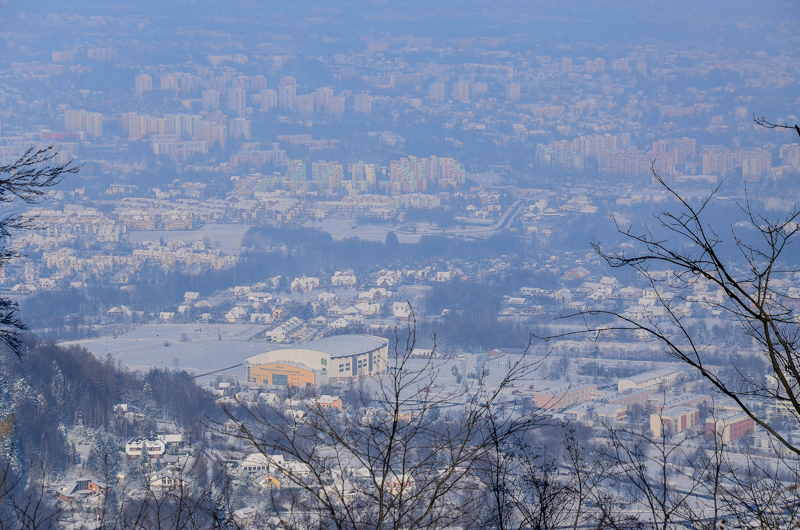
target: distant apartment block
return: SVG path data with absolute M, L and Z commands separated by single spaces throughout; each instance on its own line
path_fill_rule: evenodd
M 76 50 L 67 50 L 63 51 L 52 51 L 52 63 L 68 63 L 73 62 L 76 54 Z
M 464 102 L 469 101 L 469 83 L 463 82 L 457 82 L 453 84 L 453 100 Z
M 556 409 L 567 408 L 592 399 L 597 388 L 594 384 L 586 385 L 576 384 L 576 385 L 552 383 L 544 383 L 536 385 L 531 385 L 530 390 L 534 391 L 533 398 L 535 408 Z
M 419 158 L 411 156 L 390 162 L 390 181 L 393 186 L 392 191 L 396 193 L 408 193 L 424 191 L 430 183 L 438 182 L 440 187 L 456 187 L 464 184 L 466 172 L 456 160 L 449 158 L 439 158 L 435 156 L 428 158 Z
M 780 149 L 780 157 L 782 165 L 791 166 L 796 168 L 800 166 L 800 144 L 796 143 L 784 144 Z
M 159 79 L 160 89 L 170 91 L 176 94 L 180 91 L 180 79 L 178 75 L 174 74 L 162 74 Z
M 137 95 L 141 95 L 145 92 L 152 91 L 153 89 L 153 82 L 152 77 L 148 74 L 139 74 L 135 76 L 135 92 Z
M 488 84 L 485 82 L 474 82 L 470 84 L 470 92 L 472 97 L 477 99 L 488 92 Z
M 237 113 L 240 117 L 244 116 L 246 109 L 246 90 L 243 88 L 233 88 L 228 91 L 227 106 L 228 110 Z
M 520 99 L 521 95 L 521 86 L 519 83 L 515 83 L 511 82 L 506 87 L 506 95 L 507 99 L 514 101 Z
M 354 110 L 356 113 L 360 113 L 368 115 L 371 114 L 372 106 L 372 96 L 369 94 L 364 93 L 360 94 L 354 94 Z
M 214 111 L 219 110 L 220 98 L 220 93 L 216 90 L 204 90 L 202 93 L 202 106 L 203 110 L 210 111 Z
M 209 147 L 218 144 L 223 149 L 225 149 L 227 145 L 228 127 L 224 125 L 220 125 L 212 121 L 202 120 L 199 124 L 197 133 L 194 139 L 206 142 Z
M 112 48 L 91 48 L 87 50 L 87 57 L 90 61 L 109 62 L 117 60 L 117 50 Z
M 629 389 L 643 389 L 656 390 L 674 385 L 677 379 L 682 373 L 680 370 L 671 368 L 663 368 L 657 370 L 636 375 L 629 378 L 623 378 L 618 381 L 618 391 L 623 391 Z
M 429 85 L 429 89 L 428 96 L 431 101 L 436 102 L 443 102 L 445 99 L 445 83 L 436 82 Z
M 65 110 L 65 130 L 68 132 L 84 132 L 89 138 L 101 138 L 103 135 L 103 115 L 95 112 L 88 112 L 85 110 Z
M 296 81 L 294 77 L 289 76 L 281 78 L 278 93 L 279 106 L 284 109 L 289 110 L 294 110 L 296 102 L 297 93 Z
M 594 60 L 586 60 L 585 65 L 585 69 L 586 73 L 592 74 L 599 73 L 604 73 L 605 69 L 605 61 L 602 57 Z
M 754 420 L 742 412 L 732 412 L 715 418 L 711 417 L 706 419 L 706 438 L 713 439 L 715 435 L 723 443 L 728 443 L 752 434 L 755 429 L 755 424 Z
M 315 96 L 316 110 L 319 111 L 323 110 L 328 111 L 331 99 L 334 94 L 333 89 L 329 87 L 321 87 L 316 90 Z
M 344 172 L 342 164 L 335 162 L 328 162 L 321 160 L 321 161 L 312 163 L 312 181 L 320 183 L 321 186 L 331 190 L 337 190 L 341 188 L 344 177 Z
M 297 96 L 295 101 L 296 109 L 299 113 L 305 116 L 311 116 L 314 111 L 314 100 L 313 95 L 307 94 Z
M 229 121 L 229 130 L 231 138 L 239 139 L 250 140 L 252 135 L 251 128 L 251 121 L 243 118 L 235 118 Z
M 153 137 L 151 144 L 155 155 L 169 155 L 175 160 L 185 160 L 194 155 L 199 154 L 206 154 L 208 151 L 208 144 L 204 141 L 183 141 L 176 135 L 165 135 Z
M 367 44 L 367 53 L 370 54 L 379 53 L 383 52 L 388 51 L 389 44 L 386 42 L 378 41 L 374 41 Z
M 675 407 L 667 409 L 655 414 L 650 414 L 650 427 L 652 432 L 655 437 L 660 437 L 663 433 L 669 435 L 679 434 L 700 424 L 700 413 L 697 407 L 683 407 Z
M 361 161 L 360 161 L 351 165 L 351 180 L 354 182 L 366 182 L 370 188 L 375 186 L 376 182 L 375 164 L 367 164 Z
M 278 149 L 279 143 L 272 143 L 272 149 L 261 149 L 260 143 L 253 143 L 251 144 L 243 145 L 241 150 L 235 155 L 231 156 L 230 163 L 234 168 L 245 164 L 259 167 L 265 164 L 270 163 L 286 165 L 289 161 L 286 155 L 286 151 Z
M 772 161 L 770 152 L 763 149 L 746 150 L 742 149 L 732 151 L 711 146 L 702 155 L 702 169 L 703 175 L 714 175 L 724 177 L 730 176 L 737 168 L 742 168 L 742 175 L 745 180 L 754 181 L 758 180 L 765 176 L 770 170 Z
M 261 99 L 260 102 L 262 110 L 269 110 L 278 106 L 278 94 L 276 90 L 270 89 L 266 89 L 261 91 L 260 95 Z
M 328 107 L 328 114 L 339 117 L 344 115 L 346 107 L 346 98 L 340 95 L 338 96 L 333 96 L 330 100 Z
M 307 167 L 305 162 L 301 160 L 292 160 L 288 165 L 287 169 L 286 174 L 287 179 L 294 183 L 303 182 L 307 180 Z
M 260 92 L 267 89 L 267 78 L 262 75 L 257 75 L 249 78 L 248 86 L 250 90 L 256 92 Z

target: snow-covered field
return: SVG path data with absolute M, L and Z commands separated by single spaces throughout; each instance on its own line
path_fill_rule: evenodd
M 107 337 L 77 341 L 69 344 L 79 344 L 101 358 L 109 355 L 133 369 L 146 370 L 152 367 L 177 367 L 197 373 L 216 370 L 241 363 L 247 358 L 267 350 L 274 346 L 266 341 L 248 342 L 251 337 L 264 330 L 264 326 L 244 324 L 149 324 L 117 337 Z M 224 373 L 230 375 L 241 375 L 242 368 L 235 368 Z
M 207 237 L 211 247 L 230 255 L 238 255 L 241 251 L 241 241 L 244 235 L 251 226 L 244 224 L 207 224 L 196 230 L 179 230 L 167 231 L 163 230 L 145 231 L 132 231 L 128 232 L 128 238 L 131 243 L 140 243 L 144 241 L 158 241 L 162 236 L 165 242 L 180 240 L 188 244 L 200 241 Z

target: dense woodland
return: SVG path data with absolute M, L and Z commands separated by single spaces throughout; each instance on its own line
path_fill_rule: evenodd
M 82 426 L 89 430 L 106 429 L 121 438 L 154 434 L 154 420 L 170 418 L 197 439 L 204 422 L 214 415 L 216 410 L 213 397 L 197 385 L 187 372 L 153 369 L 144 374 L 132 371 L 108 358 L 100 360 L 84 348 L 73 346 L 59 346 L 50 341 L 38 341 L 30 337 L 21 358 L 9 353 L 3 354 L 0 378 L 0 422 L 11 422 L 12 432 L 0 440 L 0 458 L 17 472 L 41 465 L 53 472 L 59 472 L 75 463 L 74 449 L 66 437 L 67 428 Z M 143 412 L 144 420 L 133 423 L 127 422 L 114 413 L 114 404 L 126 403 Z

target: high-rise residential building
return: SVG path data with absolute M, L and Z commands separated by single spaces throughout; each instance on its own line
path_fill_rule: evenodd
M 344 177 L 343 166 L 338 162 L 328 162 L 322 160 L 312 163 L 312 181 L 316 182 L 330 190 L 337 190 L 341 188 Z
M 488 92 L 488 84 L 485 82 L 474 82 L 470 84 L 470 92 L 473 98 L 477 98 Z
M 91 48 L 87 50 L 87 58 L 92 61 L 104 61 L 102 62 L 115 61 L 117 58 L 117 50 L 112 48 Z
M 679 151 L 683 161 L 695 159 L 696 155 L 696 139 L 688 137 L 682 137 L 678 142 L 680 151 Z
M 604 73 L 606 67 L 605 60 L 606 59 L 601 58 L 597 58 L 594 62 L 594 69 L 596 73 Z
M 438 182 L 440 187 L 456 187 L 464 184 L 466 172 L 457 161 L 451 158 L 439 158 L 435 156 L 422 159 L 412 156 L 396 161 L 390 161 L 390 181 L 395 184 L 398 190 L 405 193 L 424 191 L 431 182 Z
M 216 90 L 204 90 L 202 93 L 202 106 L 204 110 L 209 111 L 214 111 L 219 109 L 220 97 L 220 93 Z
M 122 115 L 122 125 L 128 134 L 128 140 L 139 140 L 151 134 L 162 135 L 167 134 L 168 120 L 165 118 L 154 117 L 147 115 L 139 115 L 133 111 Z
M 372 98 L 370 94 L 363 93 L 361 94 L 354 94 L 354 110 L 356 113 L 371 114 Z
M 306 182 L 307 176 L 306 163 L 301 160 L 293 160 L 289 162 L 286 173 L 286 177 L 294 183 Z
M 355 182 L 366 182 L 369 188 L 374 188 L 376 183 L 375 164 L 367 164 L 361 161 L 359 161 L 351 166 L 351 179 Z
M 436 82 L 429 85 L 429 89 L 428 96 L 431 101 L 436 102 L 443 102 L 445 99 L 445 84 L 440 82 Z
M 367 53 L 370 54 L 379 53 L 387 51 L 389 46 L 388 42 L 378 41 L 372 41 L 367 44 Z
M 464 102 L 469 101 L 469 83 L 463 82 L 457 82 L 453 84 L 453 99 L 456 101 L 460 101 Z
M 624 71 L 626 72 L 630 70 L 629 61 L 627 58 L 623 58 L 617 59 L 612 60 L 612 71 Z
M 75 50 L 67 50 L 63 51 L 52 51 L 52 62 L 57 63 L 68 63 L 73 61 L 76 53 Z
M 562 72 L 567 73 L 571 73 L 573 68 L 572 59 L 568 57 L 563 57 L 565 58 L 562 58 L 561 66 Z
M 159 79 L 160 83 L 160 90 L 168 90 L 173 92 L 177 94 L 179 90 L 179 85 L 180 79 L 178 75 L 174 74 L 162 74 Z
M 152 77 L 148 74 L 139 74 L 135 76 L 135 91 L 137 95 L 141 95 L 145 92 L 151 91 L 153 90 Z
M 346 98 L 340 95 L 340 96 L 332 96 L 328 105 L 328 114 L 335 116 L 340 116 L 344 115 L 346 106 Z
M 252 136 L 251 131 L 251 121 L 243 118 L 234 118 L 229 121 L 229 133 L 232 138 L 239 139 L 250 140 Z
M 92 138 L 99 138 L 103 136 L 103 117 L 101 113 L 89 112 L 85 110 L 67 110 L 65 113 L 65 130 L 68 132 L 84 132 L 88 136 Z
M 586 156 L 595 157 L 602 153 L 608 153 L 613 152 L 622 147 L 620 137 L 616 135 L 607 134 L 602 135 L 582 136 L 572 141 L 571 152 L 582 154 Z
M 267 89 L 267 78 L 262 75 L 257 75 L 250 78 L 249 85 L 249 89 L 254 92 L 260 92 Z
M 278 95 L 276 90 L 270 89 L 265 90 L 261 91 L 261 107 L 263 110 L 267 110 L 278 107 Z
M 318 111 L 323 110 L 327 111 L 329 106 L 330 101 L 334 93 L 332 88 L 328 87 L 321 87 L 316 90 L 316 110 Z
M 173 134 L 182 137 L 193 137 L 198 129 L 201 118 L 199 115 L 187 114 L 169 114 L 165 116 L 167 123 L 167 134 Z
M 643 76 L 647 76 L 647 66 L 646 61 L 637 61 L 635 64 L 635 68 L 637 72 Z
M 228 91 L 228 98 L 227 105 L 229 110 L 236 113 L 241 117 L 244 116 L 246 109 L 246 90 L 243 88 L 233 88 Z
M 294 110 L 296 103 L 296 81 L 294 77 L 289 76 L 281 78 L 278 93 L 278 100 L 281 108 L 289 110 Z
M 518 83 L 511 82 L 513 83 L 509 83 L 506 87 L 506 95 L 507 99 L 512 100 L 518 100 L 521 96 L 521 85 Z
M 767 175 L 771 167 L 771 153 L 763 149 L 756 149 L 754 150 L 747 150 L 742 152 L 742 175 L 744 180 L 749 181 L 757 181 Z
M 309 94 L 301 95 L 296 97 L 296 105 L 297 111 L 301 114 L 305 116 L 311 116 L 314 111 L 314 100 L 313 96 Z
M 784 144 L 780 149 L 780 158 L 783 165 L 796 167 L 800 167 L 800 144 L 796 143 Z
M 228 130 L 227 126 L 219 124 L 213 121 L 207 120 L 201 120 L 198 125 L 197 132 L 194 137 L 195 139 L 205 141 L 209 147 L 210 147 L 218 143 L 222 149 L 226 148 L 228 134 Z

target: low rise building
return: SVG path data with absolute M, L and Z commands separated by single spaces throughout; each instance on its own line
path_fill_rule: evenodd
M 697 426 L 700 422 L 700 413 L 698 407 L 680 406 L 666 409 L 658 413 L 650 415 L 650 429 L 655 437 L 660 437 L 662 434 L 671 435 L 683 432 Z
M 623 391 L 629 389 L 646 389 L 655 390 L 674 385 L 677 379 L 682 372 L 674 368 L 664 368 L 650 372 L 647 372 L 628 378 L 618 380 L 618 390 Z
M 534 391 L 533 398 L 535 407 L 549 409 L 563 409 L 592 399 L 598 386 L 593 384 L 585 385 L 577 384 L 559 383 L 542 382 L 542 383 L 529 386 Z
M 301 381 L 302 386 L 316 386 L 333 382 L 355 380 L 364 377 L 369 377 L 385 372 L 388 366 L 388 339 L 366 335 L 338 335 L 307 343 L 277 348 L 252 357 L 244 361 L 247 381 L 263 384 L 272 384 L 272 375 L 285 372 L 276 372 L 278 364 L 297 374 L 297 381 Z M 284 381 L 283 377 L 277 377 L 277 381 Z
M 167 445 L 164 440 L 158 439 L 135 438 L 126 443 L 126 454 L 131 458 L 137 458 L 141 456 L 146 452 L 147 456 L 152 457 L 160 457 L 165 454 Z
M 706 419 L 706 438 L 713 439 L 716 435 L 723 444 L 731 442 L 749 435 L 753 433 L 755 428 L 755 423 L 753 419 L 748 416 L 743 412 L 732 412 L 716 417 L 710 417 Z

